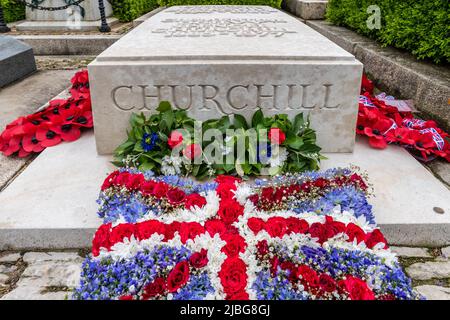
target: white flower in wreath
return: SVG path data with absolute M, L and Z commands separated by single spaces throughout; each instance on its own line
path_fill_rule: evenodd
M 181 166 L 183 161 L 181 157 L 175 156 L 164 156 L 162 160 L 161 167 L 161 172 L 165 175 L 177 175 L 181 173 Z
M 282 167 L 287 159 L 288 155 L 288 151 L 283 147 L 279 147 L 273 149 L 271 156 L 268 160 L 269 164 L 271 168 L 278 167 Z

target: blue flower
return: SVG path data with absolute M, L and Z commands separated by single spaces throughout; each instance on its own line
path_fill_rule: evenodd
M 268 143 L 259 143 L 257 146 L 257 162 L 260 163 L 264 164 L 268 163 L 268 161 L 272 154 L 271 145 Z
M 145 152 L 149 152 L 155 149 L 157 143 L 159 139 L 158 134 L 154 132 L 150 133 L 145 133 L 141 141 L 141 145 L 143 148 Z

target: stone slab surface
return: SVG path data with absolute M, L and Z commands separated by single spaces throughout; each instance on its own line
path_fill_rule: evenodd
M 311 115 L 312 127 L 316 129 L 319 143 L 327 152 L 352 152 L 354 144 L 354 132 L 362 66 L 353 56 L 297 19 L 279 10 L 264 6 L 183 6 L 168 8 L 151 17 L 116 42 L 89 65 L 90 80 L 98 153 L 110 154 L 125 138 L 131 112 L 154 112 L 160 100 L 169 100 L 176 108 L 185 109 L 196 119 L 203 120 L 238 113 L 249 119 L 260 106 L 267 115 L 286 113 L 292 117 L 302 111 Z
M 133 27 L 136 27 L 148 19 L 152 16 L 161 11 L 167 8 L 165 7 L 159 7 L 139 17 L 134 20 L 133 21 Z
M 310 20 L 322 20 L 325 18 L 326 8 L 329 0 L 285 0 L 284 5 L 287 10 L 293 14 L 303 19 Z
M 95 230 L 101 222 L 96 215 L 96 199 L 98 195 L 100 186 L 107 173 L 113 169 L 109 158 L 97 156 L 92 131 L 83 133 L 82 138 L 72 143 L 65 143 L 48 149 L 39 155 L 20 176 L 15 179 L 0 195 L 0 250 L 23 248 L 72 248 L 89 247 Z
M 427 298 L 427 300 L 450 300 L 450 288 L 432 285 L 421 285 L 423 286 L 419 286 L 415 287 L 416 290 Z
M 404 247 L 390 246 L 390 249 L 398 255 L 398 256 L 410 258 L 432 258 L 432 255 L 428 252 L 427 248 L 408 247 Z
M 89 21 L 80 21 L 78 24 L 68 23 L 65 21 L 28 21 L 28 20 L 15 26 L 18 31 L 93 31 L 98 30 L 101 24 L 101 20 Z M 110 27 L 118 23 L 120 21 L 114 17 L 108 17 L 107 22 Z
M 19 35 L 21 36 L 14 36 L 19 40 L 24 42 L 31 46 L 36 55 L 97 55 L 104 51 L 121 37 L 121 35 Z
M 63 90 L 70 84 L 70 79 L 75 71 L 60 70 L 56 71 L 39 71 L 26 78 L 5 87 L 0 90 L 0 131 L 9 123 L 20 116 L 34 112 L 41 107 Z M 7 157 L 0 153 L 0 191 L 4 188 L 18 172 L 32 160 L 30 159 L 23 159 L 15 157 Z
M 70 296 L 70 292 L 67 292 L 79 284 L 82 258 L 77 253 L 71 252 L 28 252 L 23 256 L 23 260 L 27 265 L 15 287 L 12 291 L 3 296 L 0 300 L 63 300 Z
M 97 205 L 95 201 L 101 184 L 106 176 L 114 167 L 109 163 L 110 157 L 96 155 L 94 137 L 92 133 L 84 133 L 80 140 L 47 149 L 7 188 L 0 195 L 0 250 L 32 248 L 69 248 L 90 247 L 93 234 L 101 222 L 96 216 Z M 372 149 L 367 146 L 367 142 L 358 140 L 353 154 L 326 154 L 330 159 L 323 162 L 322 169 L 337 166 L 357 165 L 368 172 L 375 190 L 376 197 L 369 200 L 374 206 L 375 216 L 387 238 L 391 244 L 415 246 L 444 246 L 450 244 L 450 191 L 445 187 L 429 172 L 401 148 L 391 147 L 383 151 Z M 432 210 L 435 205 L 445 209 L 445 214 L 439 215 Z
M 329 160 L 323 160 L 322 169 L 353 164 L 367 172 L 374 189 L 375 196 L 369 200 L 372 205 L 378 223 L 391 244 L 417 246 L 442 246 L 450 244 L 450 190 L 436 178 L 416 160 L 403 149 L 396 146 L 390 146 L 383 150 L 370 148 L 367 141 L 362 138 L 358 137 L 354 154 L 328 154 Z M 444 210 L 445 214 L 439 214 L 434 211 L 433 207 L 439 207 Z
M 14 81 L 24 77 L 32 72 L 36 71 L 36 67 L 33 50 L 30 46 L 10 36 L 0 36 L 0 88 L 6 86 Z
M 46 10 L 33 10 L 27 6 L 26 11 L 26 16 L 27 20 L 44 21 L 63 21 L 76 19 L 80 19 L 84 21 L 94 21 L 100 19 L 100 14 L 98 4 L 98 0 L 85 0 L 78 6 L 72 6 L 65 10 L 50 11 Z M 66 1 L 62 0 L 45 0 L 39 5 L 46 7 L 58 7 L 67 5 Z M 111 5 L 108 1 L 104 1 L 105 13 L 107 17 L 111 16 L 113 11 Z M 80 12 L 80 7 L 84 9 L 85 14 L 83 18 Z
M 427 280 L 435 278 L 439 279 L 440 278 L 450 278 L 450 261 L 446 260 L 442 261 L 437 261 L 418 263 L 413 264 L 405 269 L 410 277 L 419 280 Z

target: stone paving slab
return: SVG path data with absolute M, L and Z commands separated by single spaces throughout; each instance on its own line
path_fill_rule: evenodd
M 437 278 L 435 279 L 446 278 L 450 278 L 450 261 L 442 259 L 444 260 L 440 261 L 429 261 L 421 263 L 416 263 L 406 268 L 407 274 L 411 277 L 418 280 L 427 280 Z
M 92 236 L 100 221 L 96 215 L 97 204 L 95 202 L 102 182 L 106 176 L 114 167 L 109 163 L 110 157 L 96 155 L 93 132 L 85 132 L 79 140 L 72 143 L 65 143 L 46 150 L 7 188 L 0 195 L 0 250 L 31 248 L 73 248 L 90 247 Z M 323 162 L 322 169 L 337 166 L 357 165 L 368 172 L 377 197 L 370 199 L 373 205 L 376 218 L 391 244 L 414 246 L 446 246 L 450 244 L 450 191 L 417 161 L 401 148 L 392 146 L 382 151 L 370 148 L 364 140 L 358 138 L 354 154 L 328 154 L 329 159 Z M 432 210 L 437 206 L 445 210 L 445 214 L 438 214 Z
M 16 35 L 15 38 L 22 41 L 33 47 L 33 50 L 36 55 L 97 55 L 99 54 L 123 36 L 118 34 L 98 35 L 94 34 L 92 35 Z
M 71 78 L 75 71 L 60 70 L 56 71 L 39 71 L 28 77 L 18 82 L 11 84 L 4 88 L 0 89 L 0 130 L 3 130 L 6 125 L 20 116 L 32 113 L 44 105 L 46 105 L 49 100 L 69 86 Z M 15 157 L 7 157 L 0 153 L 0 191 L 13 179 L 13 177 L 20 172 L 34 157 L 23 159 Z
M 429 300 L 450 300 L 450 288 L 432 285 L 424 285 L 422 286 L 418 286 L 417 285 L 416 290 L 423 295 Z
M 75 31 L 93 31 L 98 30 L 101 24 L 101 20 L 95 21 L 80 21 L 80 25 L 76 29 L 69 25 L 68 25 L 66 21 L 28 21 L 28 20 L 15 26 L 18 31 Z M 111 27 L 119 23 L 118 19 L 114 17 L 107 17 L 107 24 Z
M 399 256 L 401 257 L 414 258 L 431 258 L 433 257 L 428 251 L 426 248 L 408 247 L 403 247 L 391 246 L 390 249 Z
M 16 178 L 0 195 L 0 250 L 30 248 L 72 248 L 89 247 L 95 230 L 101 222 L 96 215 L 97 205 L 95 201 L 98 195 L 100 186 L 107 174 L 113 167 L 108 157 L 101 157 L 96 154 L 93 131 L 83 133 L 82 138 L 72 143 L 63 143 L 55 147 L 47 149 L 36 158 L 21 175 Z
M 75 252 L 26 252 L 22 258 L 24 264 L 23 270 L 19 276 L 18 281 L 14 283 L 11 291 L 0 298 L 0 300 L 62 300 L 68 298 L 72 289 L 78 285 L 80 280 L 81 263 L 84 259 Z

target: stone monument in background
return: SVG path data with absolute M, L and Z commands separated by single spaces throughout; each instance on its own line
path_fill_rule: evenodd
M 64 30 L 71 31 L 88 31 L 97 30 L 101 24 L 101 18 L 99 8 L 98 0 L 85 0 L 78 4 L 72 5 L 63 10 L 57 10 L 53 11 L 34 9 L 26 6 L 26 21 L 17 25 L 16 28 L 20 31 L 60 31 Z M 49 8 L 64 7 L 71 3 L 78 3 L 80 0 L 38 0 L 39 6 Z M 112 17 L 113 10 L 111 4 L 105 0 L 104 3 L 108 26 L 118 22 L 116 18 Z M 26 1 L 32 4 L 31 0 Z
M 154 113 L 160 101 L 169 100 L 175 108 L 187 110 L 188 114 L 199 121 L 239 113 L 249 120 L 259 106 L 266 115 L 285 113 L 292 117 L 301 112 L 310 115 L 312 126 L 317 132 L 317 142 L 324 152 L 353 152 L 359 93 L 363 66 L 355 57 L 295 18 L 279 10 L 264 6 L 176 6 L 164 10 L 153 16 L 124 36 L 96 58 L 88 67 L 89 72 L 97 149 L 100 154 L 110 154 L 125 139 L 131 113 Z
M 33 50 L 30 46 L 10 36 L 0 36 L 0 88 L 26 76 L 36 71 L 36 65 Z

